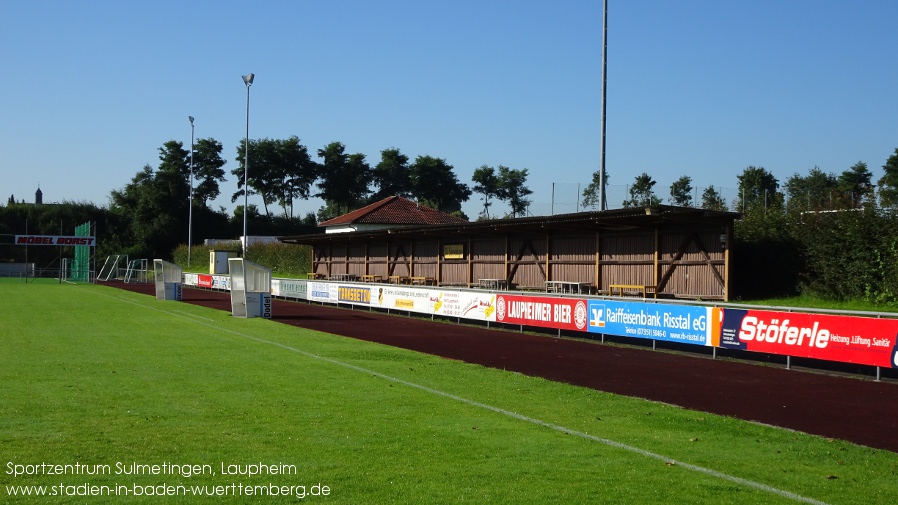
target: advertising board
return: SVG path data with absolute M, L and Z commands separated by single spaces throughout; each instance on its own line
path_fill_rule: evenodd
M 886 367 L 898 368 L 898 320 L 835 315 L 734 309 L 728 308 L 723 311 L 720 347 L 783 355 Z
M 707 346 L 716 344 L 720 317 L 719 313 L 721 309 L 706 307 L 654 304 L 639 302 L 626 302 L 607 300 L 589 300 L 589 332 Z
M 371 288 L 371 295 L 370 304 L 377 307 L 387 309 L 395 309 L 418 313 L 490 321 L 495 320 L 495 295 L 488 293 L 448 291 L 426 288 L 419 288 L 401 285 L 386 285 Z
M 588 318 L 586 299 L 560 298 L 537 296 L 524 296 L 505 294 L 499 294 L 496 300 L 496 322 L 579 331 L 586 331 Z
M 204 288 L 213 288 L 213 280 L 212 275 L 203 274 L 199 274 L 197 277 L 197 286 Z
M 329 303 L 337 303 L 337 284 L 325 282 L 309 282 L 308 285 L 307 298 L 310 300 Z
M 304 280 L 282 279 L 273 278 L 271 281 L 271 295 L 287 298 L 302 299 L 307 299 L 307 294 L 308 282 Z

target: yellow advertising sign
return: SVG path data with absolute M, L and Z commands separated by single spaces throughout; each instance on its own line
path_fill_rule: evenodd
M 443 255 L 444 259 L 464 259 L 464 244 L 445 244 L 443 247 Z

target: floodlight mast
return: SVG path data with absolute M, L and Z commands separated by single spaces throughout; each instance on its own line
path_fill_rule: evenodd
M 606 142 L 606 108 L 607 86 L 607 33 L 608 1 L 604 0 L 603 5 L 603 32 L 602 67 L 602 89 L 601 112 L 601 143 L 600 166 L 600 179 L 599 198 L 601 211 L 607 210 L 606 197 L 605 193 L 606 187 L 605 144 Z
M 188 245 L 188 256 L 187 267 L 190 268 L 191 260 L 192 232 L 192 219 L 193 197 L 194 171 L 194 116 L 188 116 L 191 126 L 191 141 L 190 164 L 190 188 L 188 200 L 189 208 Z
M 242 77 L 246 87 L 247 96 L 246 101 L 246 131 L 245 144 L 244 167 L 244 197 L 243 220 L 243 241 L 242 245 L 243 251 L 243 258 L 246 258 L 247 247 L 248 243 L 247 226 L 248 204 L 248 164 L 249 136 L 249 114 L 250 92 L 250 87 L 253 83 L 254 77 L 254 73 L 250 73 Z

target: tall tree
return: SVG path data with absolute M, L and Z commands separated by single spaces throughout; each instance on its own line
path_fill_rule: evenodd
M 526 185 L 526 180 L 529 172 L 526 168 L 519 170 L 500 165 L 498 167 L 498 186 L 499 192 L 498 197 L 510 205 L 512 217 L 517 217 L 525 214 L 530 202 L 526 197 L 533 193 Z
M 685 207 L 692 207 L 692 193 L 693 189 L 691 185 L 691 177 L 683 175 L 671 185 L 669 202 L 673 205 Z
M 661 204 L 661 199 L 655 195 L 653 188 L 656 183 L 651 176 L 646 173 L 643 173 L 636 177 L 634 183 L 629 189 L 629 198 L 622 203 L 625 208 L 640 207 L 647 207 Z
M 425 204 L 443 212 L 461 214 L 461 203 L 467 201 L 472 193 L 467 185 L 459 182 L 454 172 L 454 167 L 450 165 L 443 159 L 425 155 L 417 157 L 411 166 L 411 178 L 414 190 L 414 196 Z
M 473 192 L 481 194 L 484 205 L 481 216 L 489 220 L 489 208 L 492 204 L 491 199 L 497 197 L 499 193 L 499 181 L 494 168 L 486 165 L 483 165 L 474 171 L 472 178 L 472 182 L 474 182 Z
M 277 160 L 282 167 L 284 178 L 279 193 L 278 200 L 285 212 L 285 216 L 292 218 L 295 198 L 308 199 L 311 192 L 311 186 L 317 179 L 320 173 L 320 167 L 318 163 L 311 159 L 307 147 L 301 144 L 298 136 L 292 136 L 287 139 L 276 141 Z
M 353 210 L 361 204 L 370 193 L 369 186 L 372 180 L 372 175 L 370 167 L 365 160 L 365 156 L 359 153 L 350 155 L 345 153 L 345 146 L 339 142 L 333 142 L 318 151 L 318 156 L 323 159 L 318 185 L 319 192 L 315 195 L 325 200 L 338 215 Z M 319 218 L 326 217 L 319 214 Z
M 715 188 L 712 185 L 704 189 L 702 196 L 701 209 L 719 211 L 725 211 L 729 210 L 725 200 Z
M 583 199 L 582 208 L 591 207 L 594 209 L 597 207 L 602 208 L 600 200 L 600 190 L 602 185 L 601 176 L 601 170 L 593 172 L 592 176 L 592 180 L 582 192 Z M 610 177 L 606 169 L 605 176 L 605 181 L 606 186 Z
M 184 238 L 180 231 L 187 229 L 189 184 L 178 171 L 176 156 L 176 149 L 163 149 L 163 163 L 156 172 L 148 164 L 132 178 L 131 182 L 122 189 L 112 191 L 110 195 L 110 210 L 131 225 L 126 230 L 130 236 L 122 242 L 131 244 L 125 253 L 158 258 L 169 258 L 172 250 Z
M 381 151 L 381 161 L 374 167 L 372 175 L 373 182 L 378 188 L 372 197 L 372 201 L 377 201 L 390 196 L 398 196 L 406 198 L 412 196 L 411 172 L 408 156 L 402 154 L 398 148 L 390 148 Z
M 890 156 L 883 167 L 884 175 L 878 180 L 877 184 L 879 188 L 879 195 L 882 206 L 887 207 L 891 207 L 898 206 L 898 148 L 896 148 L 894 154 Z
M 263 189 L 260 183 L 260 177 L 262 169 L 262 165 L 260 157 L 261 151 L 259 140 L 250 139 L 248 143 L 248 148 L 246 139 L 241 139 L 237 147 L 237 156 L 238 166 L 231 170 L 232 175 L 236 176 L 238 190 L 232 194 L 231 201 L 235 202 L 241 197 L 259 193 L 259 188 Z M 266 215 L 268 215 L 267 200 L 264 196 L 263 201 L 266 207 Z M 245 157 L 249 158 L 249 164 L 245 164 Z M 260 169 L 256 169 L 256 164 L 260 164 Z M 243 182 L 246 181 L 246 188 Z
M 222 167 L 227 163 L 221 156 L 223 148 L 221 143 L 212 138 L 199 139 L 194 142 L 193 159 L 194 187 L 193 202 L 204 208 L 208 208 L 208 202 L 217 198 L 220 194 L 219 183 L 225 181 L 225 173 Z
M 780 184 L 773 175 L 762 167 L 749 166 L 738 177 L 738 195 L 736 201 L 737 210 L 747 212 L 754 208 L 767 208 L 771 206 L 778 206 L 782 204 L 783 196 L 778 190 Z
M 809 171 L 808 176 L 802 176 L 796 173 L 788 179 L 784 185 L 785 192 L 788 197 L 789 207 L 794 209 L 817 210 L 826 210 L 840 207 L 836 202 L 839 198 L 838 183 L 835 175 L 823 171 L 816 166 Z
M 860 161 L 840 174 L 837 181 L 838 188 L 849 207 L 854 208 L 860 207 L 866 202 L 871 201 L 873 197 L 875 187 L 872 183 L 872 174 L 868 169 L 866 163 Z
M 276 203 L 281 206 L 286 217 L 292 217 L 293 203 L 296 198 L 309 198 L 311 186 L 318 176 L 318 165 L 311 158 L 307 149 L 295 135 L 285 139 L 250 139 L 249 144 L 249 169 L 246 175 L 250 193 L 261 195 L 266 216 L 270 218 L 271 214 L 269 206 Z M 242 139 L 237 149 L 238 153 L 237 160 L 241 165 L 231 171 L 238 179 L 238 191 L 233 194 L 232 202 L 243 196 L 244 158 L 246 141 Z

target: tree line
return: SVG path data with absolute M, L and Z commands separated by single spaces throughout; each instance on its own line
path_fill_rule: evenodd
M 0 234 L 6 228 L 14 231 L 30 218 L 35 230 L 47 225 L 43 217 L 66 207 L 72 216 L 83 215 L 85 205 L 96 221 L 105 223 L 101 254 L 127 254 L 138 257 L 168 258 L 177 245 L 187 241 L 188 227 L 192 228 L 193 243 L 200 243 L 207 238 L 229 238 L 241 235 L 244 212 L 251 235 L 283 235 L 315 232 L 317 224 L 390 196 L 410 198 L 435 209 L 466 218 L 460 207 L 475 193 L 483 195 L 484 209 L 480 217 L 487 218 L 492 200 L 507 201 L 512 211 L 507 217 L 523 215 L 528 205 L 527 169 L 513 169 L 500 165 L 498 170 L 484 165 L 477 169 L 473 188 L 459 181 L 452 166 L 445 159 L 427 155 L 418 156 L 413 160 L 394 147 L 382 150 L 380 160 L 372 166 L 363 153 L 349 153 L 341 142 L 332 142 L 312 153 L 295 135 L 285 139 L 259 139 L 241 140 L 236 149 L 236 167 L 229 172 L 236 180 L 237 191 L 230 195 L 232 203 L 252 194 L 261 198 L 261 210 L 256 204 L 238 205 L 230 217 L 222 206 L 214 210 L 210 203 L 220 196 L 226 175 L 222 144 L 213 138 L 196 139 L 191 150 L 175 139 L 166 142 L 158 149 L 160 164 L 155 168 L 147 164 L 122 188 L 111 191 L 109 206 L 102 208 L 89 204 L 67 202 L 50 212 L 48 206 L 18 205 L 12 195 L 0 221 Z M 315 213 L 299 217 L 294 215 L 294 203 L 312 197 L 321 198 L 325 204 Z
M 321 198 L 325 203 L 314 217 L 321 222 L 390 196 L 399 196 L 416 200 L 440 211 L 465 217 L 460 207 L 475 193 L 481 193 L 485 201 L 484 212 L 487 216 L 491 198 L 507 201 L 512 209 L 512 216 L 522 214 L 530 202 L 525 197 L 532 193 L 526 186 L 527 169 L 518 170 L 500 166 L 498 171 L 485 165 L 476 170 L 473 188 L 459 181 L 452 166 L 445 159 L 423 154 L 412 160 L 395 147 L 382 150 L 378 162 L 372 165 L 363 153 L 349 153 L 342 142 L 332 142 L 317 150 L 317 160 L 296 136 L 285 139 L 250 139 L 248 150 L 249 168 L 246 185 L 250 193 L 262 197 L 265 215 L 270 217 L 274 206 L 280 207 L 284 217 L 293 217 L 294 202 L 312 197 Z M 244 195 L 244 156 L 246 141 L 242 140 L 238 146 L 237 166 L 231 172 L 237 179 L 237 191 L 232 196 L 232 203 Z
M 692 178 L 683 175 L 669 187 L 668 204 L 742 213 L 736 223 L 733 256 L 735 292 L 748 297 L 809 293 L 829 298 L 861 298 L 883 302 L 898 300 L 898 148 L 883 166 L 884 173 L 876 182 L 866 163 L 860 162 L 835 175 L 814 167 L 805 174 L 794 173 L 782 183 L 764 167 L 748 166 L 738 177 L 738 194 L 732 202 L 726 202 L 714 186 L 705 187 L 698 202 L 693 200 Z M 477 193 L 483 202 L 479 219 L 525 216 L 529 204 L 528 169 L 482 166 L 475 169 L 470 186 L 459 181 L 447 160 L 423 154 L 412 160 L 395 147 L 382 150 L 380 160 L 372 166 L 362 153 L 348 153 L 344 144 L 335 141 L 317 150 L 317 160 L 296 136 L 285 139 L 250 139 L 249 147 L 248 194 L 261 196 L 262 209 L 250 204 L 246 216 L 253 235 L 276 235 L 314 233 L 318 223 L 394 194 L 413 199 L 438 210 L 463 216 L 461 204 Z M 159 167 L 143 166 L 123 188 L 111 191 L 109 207 L 73 202 L 41 206 L 17 204 L 11 195 L 7 207 L 0 207 L 0 234 L 23 233 L 22 224 L 28 222 L 32 233 L 64 233 L 87 220 L 97 222 L 103 236 L 98 255 L 128 254 L 134 257 L 169 258 L 176 247 L 187 242 L 188 210 L 192 214 L 195 245 L 205 238 L 237 237 L 242 233 L 243 205 L 238 205 L 230 217 L 222 207 L 213 210 L 209 203 L 218 198 L 226 175 L 221 143 L 210 138 L 195 141 L 193 152 L 174 139 L 159 147 Z M 644 171 L 629 187 L 623 207 L 642 207 L 661 204 L 653 177 Z M 237 178 L 237 191 L 230 196 L 234 203 L 243 197 L 245 140 L 237 148 L 237 166 L 229 173 Z M 317 213 L 298 217 L 293 215 L 294 202 L 313 196 L 325 201 Z M 597 171 L 583 193 L 583 207 L 598 206 L 600 175 Z M 504 216 L 491 215 L 490 210 L 495 201 L 507 202 L 510 212 Z M 6 252 L 0 260 L 19 259 L 20 252 Z

